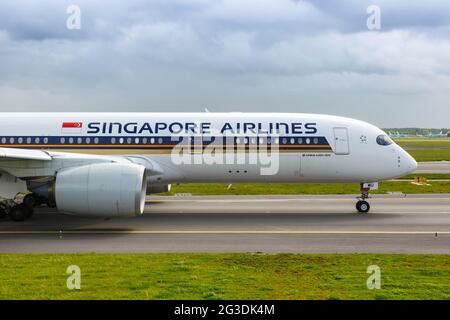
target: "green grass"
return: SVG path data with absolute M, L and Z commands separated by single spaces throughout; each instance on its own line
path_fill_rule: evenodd
M 420 176 L 426 177 L 427 179 L 432 180 L 450 180 L 450 174 L 410 174 L 399 179 L 411 180 L 415 177 Z
M 401 146 L 404 147 L 415 148 L 413 147 L 424 148 L 450 148 L 450 138 L 398 138 L 400 139 L 395 139 L 395 142 Z
M 396 143 L 403 147 L 407 148 L 407 150 L 418 162 L 431 161 L 435 161 L 450 160 L 450 138 L 399 138 L 395 139 Z
M 450 160 L 450 138 L 400 138 L 395 140 L 400 146 L 408 148 L 408 152 L 419 162 L 430 161 L 435 161 Z
M 406 151 L 412 155 L 415 159 L 415 160 L 419 162 L 436 161 L 450 161 L 450 149 L 409 149 Z
M 233 184 L 230 189 L 226 184 L 182 184 L 178 185 L 173 185 L 170 193 L 164 195 L 172 195 L 184 193 L 195 195 L 265 195 L 288 194 L 310 194 L 314 195 L 325 194 L 360 194 L 359 185 L 355 184 Z M 428 181 L 432 186 L 419 186 L 411 184 L 409 181 L 401 182 L 387 181 L 380 183 L 380 189 L 371 191 L 372 194 L 385 194 L 389 192 L 401 192 L 410 194 L 433 193 L 450 193 L 450 183 L 446 182 L 438 182 Z
M 0 299 L 450 299 L 450 255 L 404 255 L 382 254 L 1 254 L 0 259 Z M 380 290 L 368 290 L 366 286 L 367 274 L 367 266 L 377 264 L 381 269 L 382 286 Z M 81 268 L 81 290 L 68 290 L 66 286 L 66 268 L 74 264 Z

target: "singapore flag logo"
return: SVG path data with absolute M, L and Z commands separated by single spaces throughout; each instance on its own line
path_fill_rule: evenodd
M 82 128 L 83 124 L 82 122 L 63 122 L 62 125 L 62 131 L 60 131 L 64 134 L 78 134 L 82 132 Z

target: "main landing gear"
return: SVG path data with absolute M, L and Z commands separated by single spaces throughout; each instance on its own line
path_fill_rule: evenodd
M 370 189 L 374 189 L 375 184 L 365 183 L 361 183 L 361 196 L 356 199 L 360 199 L 359 200 L 356 205 L 356 208 L 359 213 L 368 213 L 370 210 L 370 204 L 365 200 L 370 198 L 369 193 Z
M 9 216 L 11 220 L 16 221 L 23 221 L 27 219 L 32 217 L 34 211 L 32 207 L 29 207 L 22 203 L 23 204 L 16 205 L 12 207 L 9 213 Z
M 16 221 L 23 221 L 32 217 L 34 212 L 35 198 L 31 193 L 18 193 L 14 199 L 5 199 L 0 202 L 0 217 L 8 215 L 11 220 Z

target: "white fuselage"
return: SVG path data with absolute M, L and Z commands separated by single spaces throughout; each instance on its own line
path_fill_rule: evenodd
M 399 177 L 414 171 L 418 165 L 411 156 L 395 143 L 380 144 L 377 140 L 386 135 L 382 130 L 368 123 L 347 118 L 326 115 L 274 113 L 54 113 L 3 113 L 0 118 L 0 147 L 9 148 L 35 149 L 66 153 L 81 153 L 125 157 L 143 165 L 154 173 L 148 177 L 150 183 L 224 183 L 247 182 L 295 183 L 319 182 L 330 183 L 374 182 Z M 187 161 L 180 161 L 178 153 L 181 142 L 191 144 L 183 151 Z M 274 165 L 270 171 L 268 161 Z

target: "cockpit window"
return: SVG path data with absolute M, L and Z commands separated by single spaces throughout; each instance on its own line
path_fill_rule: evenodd
M 379 145 L 386 146 L 391 145 L 393 142 L 391 138 L 389 136 L 385 135 L 379 135 L 377 138 L 377 142 Z

